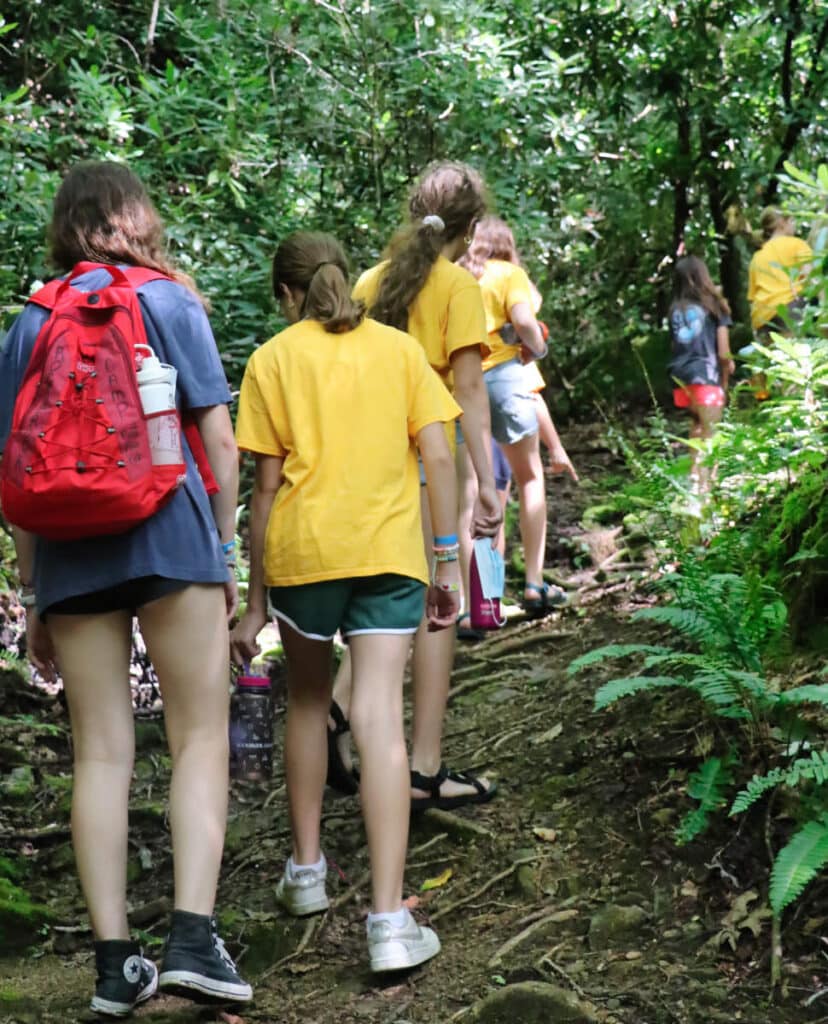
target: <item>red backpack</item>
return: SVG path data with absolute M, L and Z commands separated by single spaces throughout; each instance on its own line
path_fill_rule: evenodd
M 66 279 L 49 283 L 28 300 L 51 311 L 37 338 L 14 406 L 12 425 L 0 468 L 0 505 L 7 520 L 25 530 L 53 540 L 69 540 L 125 532 L 152 516 L 167 502 L 186 476 L 186 464 L 153 465 L 136 374 L 136 347 L 148 344 L 136 288 L 166 275 L 143 268 L 119 269 L 113 265 L 78 263 Z M 192 423 L 186 432 L 209 493 L 217 491 L 196 425 Z M 97 291 L 82 292 L 72 286 L 75 278 L 95 269 L 105 269 L 113 281 Z

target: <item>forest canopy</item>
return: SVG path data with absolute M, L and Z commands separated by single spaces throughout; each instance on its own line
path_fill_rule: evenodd
M 772 3 L 593 0 L 554 4 L 537 0 L 459 0 L 444 4 L 391 0 L 289 0 L 275 5 L 258 0 L 136 4 L 59 0 L 26 4 L 0 24 L 0 173 L 5 186 L 0 215 L 5 243 L 0 268 L 0 302 L 8 311 L 46 274 L 44 232 L 55 187 L 66 167 L 83 158 L 126 159 L 146 181 L 167 223 L 175 256 L 211 298 L 218 341 L 234 380 L 252 346 L 273 332 L 267 265 L 276 240 L 300 225 L 328 230 L 342 238 L 357 270 L 377 257 L 397 220 L 406 188 L 421 167 L 438 156 L 470 160 L 486 175 L 497 211 L 513 224 L 526 260 L 543 293 L 558 357 L 569 370 L 623 387 L 630 340 L 658 331 L 667 296 L 669 259 L 682 240 L 715 267 L 738 320 L 745 321 L 746 230 L 766 203 L 778 199 L 784 161 L 808 168 L 825 146 L 828 13 L 820 1 L 776 0 Z M 656 366 L 664 352 L 651 345 Z

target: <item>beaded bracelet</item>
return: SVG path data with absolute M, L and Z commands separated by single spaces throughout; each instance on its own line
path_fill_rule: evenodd
M 459 584 L 455 583 L 448 583 L 433 581 L 432 585 L 441 591 L 453 593 L 460 590 Z
M 222 544 L 222 549 L 224 554 L 228 555 L 235 551 L 236 544 L 235 540 L 232 540 Z
M 459 547 L 454 548 L 436 549 L 433 550 L 433 558 L 435 563 L 442 562 L 453 562 L 458 560 L 459 554 Z

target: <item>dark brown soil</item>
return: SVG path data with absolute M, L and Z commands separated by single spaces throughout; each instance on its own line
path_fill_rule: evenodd
M 483 808 L 443 816 L 430 812 L 412 820 L 407 888 L 440 934 L 444 951 L 435 961 L 405 977 L 378 984 L 366 969 L 363 934 L 368 895 L 366 853 L 357 800 L 328 795 L 323 836 L 332 871 L 333 910 L 309 923 L 287 920 L 274 903 L 274 888 L 290 846 L 281 767 L 267 787 L 235 784 L 219 902 L 224 937 L 256 989 L 255 1003 L 236 1017 L 168 998 L 155 999 L 135 1016 L 152 1022 L 223 1021 L 337 1024 L 410 1024 L 478 1020 L 477 1006 L 493 993 L 525 981 L 544 982 L 577 997 L 578 1013 L 532 1008 L 537 986 L 513 1004 L 521 1010 L 484 1011 L 481 1020 L 601 1021 L 607 1024 L 705 1024 L 710 1023 L 790 1024 L 828 1019 L 824 949 L 825 889 L 816 887 L 784 920 L 784 989 L 769 1001 L 769 922 L 751 912 L 763 907 L 768 871 L 760 836 L 747 822 L 740 832 L 726 822 L 690 847 L 676 848 L 671 831 L 687 806 L 681 786 L 707 740 L 696 711 L 675 697 L 632 698 L 612 712 L 593 713 L 591 695 L 610 669 L 569 677 L 565 671 L 572 658 L 602 643 L 642 640 L 642 628 L 629 622 L 630 610 L 653 601 L 646 559 L 616 554 L 618 533 L 581 528 L 582 512 L 614 486 L 607 478 L 622 472 L 595 431 L 582 428 L 566 437 L 583 486 L 550 478 L 550 561 L 556 576 L 575 586 L 572 605 L 540 622 L 511 624 L 504 632 L 460 650 L 446 732 L 446 756 L 451 766 L 485 772 L 499 784 L 498 796 Z M 52 920 L 34 929 L 32 947 L 0 961 L 0 1022 L 84 1021 L 93 978 L 90 944 L 67 837 L 69 752 L 64 710 L 56 698 L 23 698 L 12 710 L 32 713 L 32 726 L 0 728 L 0 750 L 7 771 L 14 759 L 33 768 L 33 791 L 21 800 L 2 797 L 1 854 L 28 869 L 21 884 L 50 908 Z M 171 894 L 171 858 L 164 818 L 168 765 L 159 721 L 139 722 L 129 891 L 148 951 L 157 954 L 164 935 L 166 903 Z M 444 876 L 443 884 L 424 892 L 423 883 Z M 43 722 L 59 727 L 57 736 L 42 733 Z M 6 947 L 25 936 L 4 934 Z

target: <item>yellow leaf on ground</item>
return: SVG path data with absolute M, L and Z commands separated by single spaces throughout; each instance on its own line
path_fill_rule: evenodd
M 536 827 L 532 829 L 534 836 L 543 841 L 548 842 L 555 842 L 557 839 L 557 833 L 555 829 L 540 827 Z
M 443 886 L 449 881 L 453 874 L 452 868 L 448 868 L 435 878 L 426 879 L 421 886 L 421 892 L 429 891 Z

